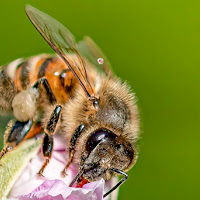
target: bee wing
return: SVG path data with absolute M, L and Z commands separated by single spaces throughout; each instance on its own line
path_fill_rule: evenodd
M 68 66 L 71 71 L 72 71 L 79 81 L 82 87 L 86 93 L 88 97 L 94 96 L 94 91 L 89 81 L 88 82 L 88 78 L 84 64 L 80 54 L 77 49 L 75 42 L 75 38 L 74 37 L 66 27 L 56 20 L 48 15 L 37 9 L 29 5 L 26 6 L 26 11 L 27 15 L 32 23 L 38 31 L 52 48 L 64 61 Z
M 107 75 L 109 74 L 113 74 L 112 70 L 113 71 L 109 61 L 106 57 L 102 51 L 95 43 L 90 37 L 86 36 L 83 41 L 80 41 L 77 45 L 77 47 L 83 57 L 84 57 L 96 67 L 98 71 Z

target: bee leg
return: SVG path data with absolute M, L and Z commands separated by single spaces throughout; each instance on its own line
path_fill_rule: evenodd
M 61 176 L 64 177 L 68 174 L 66 172 L 68 168 L 69 167 L 73 160 L 74 154 L 75 153 L 74 150 L 72 150 L 69 155 L 69 158 L 65 167 L 61 173 Z
M 38 89 L 39 85 L 42 84 L 47 94 L 47 96 L 49 100 L 49 101 L 51 104 L 55 104 L 56 102 L 56 98 L 49 84 L 47 79 L 43 77 L 44 78 L 39 79 L 33 86 L 34 88 Z
M 42 167 L 38 173 L 39 176 L 43 176 L 43 172 L 46 167 L 48 164 L 50 160 L 52 155 L 53 145 L 53 136 L 55 132 L 57 123 L 59 119 L 59 118 L 62 108 L 60 105 L 57 105 L 52 113 L 49 121 L 48 122 L 46 127 L 44 131 L 45 133 L 44 139 L 43 142 L 43 150 L 42 148 L 44 159 L 45 159 L 44 163 Z
M 67 170 L 67 169 L 71 163 L 72 163 L 75 151 L 75 145 L 78 138 L 81 134 L 83 131 L 85 127 L 82 123 L 74 132 L 70 142 L 69 153 L 69 158 L 67 163 L 61 174 L 62 174 L 63 178 L 64 177 L 68 174 L 66 172 Z
M 49 136 L 49 135 L 45 133 L 44 139 L 43 142 L 43 146 L 42 150 L 43 154 L 45 160 L 43 165 L 39 172 L 38 173 L 39 176 L 43 176 L 43 172 L 46 167 L 48 164 L 50 160 L 52 155 L 53 145 L 53 136 Z
M 14 125 L 12 121 L 12 125 L 11 127 L 11 122 L 9 122 L 7 128 L 5 132 L 4 141 L 5 145 L 3 149 L 0 154 L 0 159 L 7 153 L 11 151 L 11 150 L 22 142 L 26 137 L 28 133 L 32 126 L 33 122 L 32 120 L 29 120 L 25 122 L 16 121 Z
M 58 105 L 57 105 L 52 114 L 51 115 L 51 116 L 44 131 L 45 133 L 44 139 L 43 142 L 43 148 L 42 150 L 45 161 L 42 167 L 38 173 L 39 176 L 43 176 L 43 172 L 50 160 L 52 155 L 53 145 L 53 137 L 60 114 L 62 107 Z M 44 77 L 43 77 L 36 82 L 33 87 L 37 89 L 38 89 L 39 85 L 41 85 L 43 86 L 45 90 L 50 103 L 53 105 L 56 104 L 56 98 L 49 84 L 47 79 Z

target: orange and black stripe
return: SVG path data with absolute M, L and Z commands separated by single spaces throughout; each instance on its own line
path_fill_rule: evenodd
M 47 69 L 50 63 L 53 63 L 55 60 L 55 58 L 48 58 L 46 59 L 45 59 L 41 65 L 38 73 L 38 78 L 37 76 L 38 79 L 44 77 Z
M 16 68 L 16 72 L 14 80 L 14 83 L 17 90 L 19 91 L 23 90 L 23 88 L 21 84 L 21 79 L 20 78 L 21 76 L 23 63 L 20 63 Z
M 20 80 L 21 86 L 23 90 L 26 89 L 29 84 L 29 71 L 28 66 L 29 64 L 27 60 L 26 62 L 24 62 L 20 65 L 21 69 L 20 74 L 20 78 L 19 76 Z
M 71 70 L 68 69 L 66 65 L 61 59 L 57 57 L 41 56 L 42 57 L 37 57 L 38 61 L 34 63 L 29 60 L 23 62 L 19 64 L 16 68 L 15 76 L 14 79 L 14 83 L 17 90 L 18 91 L 25 90 L 28 86 L 32 86 L 36 83 L 39 78 L 45 77 L 47 80 L 58 102 L 58 103 L 62 104 L 66 102 L 71 94 L 77 82 L 77 81 L 73 74 Z M 30 59 L 34 59 L 34 56 L 33 58 Z

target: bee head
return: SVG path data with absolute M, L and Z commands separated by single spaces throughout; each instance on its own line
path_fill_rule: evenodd
M 90 137 L 89 137 L 87 141 L 86 146 L 87 157 L 83 159 L 82 163 L 81 164 L 81 168 L 84 169 L 83 178 L 84 178 L 90 182 L 93 181 L 99 180 L 103 177 L 106 181 L 107 180 L 111 178 L 112 173 L 110 169 L 114 168 L 122 170 L 126 170 L 131 164 L 135 156 L 135 152 L 133 148 L 130 143 L 126 142 L 124 139 L 107 129 L 101 128 L 92 133 Z

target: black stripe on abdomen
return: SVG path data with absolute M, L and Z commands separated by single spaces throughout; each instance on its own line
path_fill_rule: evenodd
M 48 68 L 49 62 L 50 64 L 53 60 L 53 58 L 48 58 L 41 64 L 40 69 L 38 75 L 38 79 L 44 77 L 45 75 L 46 69 Z
M 22 68 L 20 74 L 20 79 L 21 85 L 23 89 L 26 89 L 29 84 L 29 72 L 28 61 L 24 62 L 18 67 L 21 67 Z

